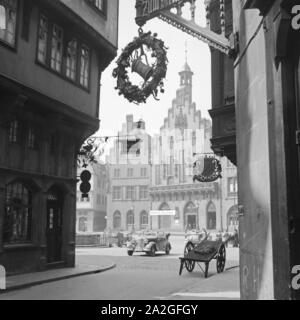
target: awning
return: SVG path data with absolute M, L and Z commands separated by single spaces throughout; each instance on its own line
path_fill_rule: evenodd
M 174 210 L 159 210 L 155 211 L 151 210 L 149 214 L 151 215 L 149 216 L 174 216 L 176 215 L 176 211 Z

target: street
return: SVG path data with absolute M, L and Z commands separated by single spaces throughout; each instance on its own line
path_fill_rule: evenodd
M 127 256 L 126 248 L 78 248 L 76 252 L 77 262 L 81 264 L 97 265 L 102 257 L 109 258 L 117 267 L 107 272 L 59 281 L 10 292 L 0 295 L 0 299 L 20 300 L 25 299 L 34 300 L 38 299 L 47 300 L 127 300 L 148 300 L 221 299 L 236 299 L 239 289 L 238 248 L 227 248 L 227 261 L 225 273 L 217 275 L 215 261 L 210 264 L 209 278 L 205 279 L 200 269 L 196 267 L 193 273 L 189 274 L 186 270 L 179 276 L 179 258 L 182 254 L 184 245 L 184 238 L 180 236 L 173 236 L 170 241 L 173 247 L 170 255 L 158 254 L 154 257 L 149 257 L 142 253 L 136 253 L 131 257 Z

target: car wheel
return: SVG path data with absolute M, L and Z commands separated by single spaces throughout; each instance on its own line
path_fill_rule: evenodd
M 167 256 L 168 255 L 170 254 L 170 249 L 171 251 L 170 245 L 167 245 L 166 248 L 165 252 Z
M 151 256 L 155 256 L 156 250 L 155 246 L 154 244 L 151 248 L 150 256 L 151 254 Z
M 128 255 L 128 256 L 132 256 L 133 255 L 133 251 L 127 251 Z

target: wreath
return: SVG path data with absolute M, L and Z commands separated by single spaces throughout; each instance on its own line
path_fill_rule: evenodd
M 128 44 L 117 61 L 117 66 L 113 71 L 113 77 L 117 79 L 117 87 L 114 89 L 119 90 L 119 95 L 123 95 L 129 102 L 140 103 L 146 103 L 147 98 L 152 94 L 157 101 L 158 92 L 164 93 L 164 85 L 163 80 L 166 76 L 168 59 L 167 58 L 167 49 L 165 46 L 163 41 L 157 38 L 157 34 L 151 34 L 151 32 L 144 33 L 140 30 L 139 36 L 135 38 L 132 42 Z M 136 61 L 142 58 L 144 56 L 149 68 L 151 68 L 150 76 L 146 78 L 142 86 L 140 87 L 131 83 L 129 79 L 127 68 L 132 67 Z M 151 65 L 148 64 L 148 60 L 143 47 L 146 46 L 147 50 L 152 50 L 151 58 L 156 58 L 156 62 Z
M 213 182 L 217 180 L 222 177 L 222 167 L 220 161 L 215 158 L 211 157 L 205 157 L 204 162 L 204 168 L 202 173 L 196 173 L 193 178 L 193 182 L 195 183 L 196 181 L 204 183 Z M 197 166 L 197 162 L 194 163 L 194 168 L 198 167 Z

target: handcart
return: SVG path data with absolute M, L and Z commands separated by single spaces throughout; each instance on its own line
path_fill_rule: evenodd
M 195 246 L 192 242 L 188 242 L 185 247 L 184 257 L 180 257 L 180 269 L 179 274 L 181 276 L 184 266 L 190 274 L 194 270 L 196 263 L 203 272 L 206 279 L 208 276 L 209 264 L 214 258 L 216 261 L 217 272 L 220 273 L 224 272 L 226 260 L 226 249 L 224 244 L 222 240 L 214 241 L 205 240 Z M 205 267 L 203 270 L 201 263 L 204 263 Z

